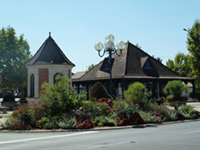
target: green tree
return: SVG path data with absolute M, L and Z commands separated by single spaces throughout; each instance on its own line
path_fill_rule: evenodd
M 189 52 L 191 56 L 192 72 L 193 70 L 194 77 L 198 78 L 199 80 L 200 78 L 200 21 L 197 19 L 194 23 L 191 29 L 185 30 L 188 32 L 187 37 L 187 47 Z
M 88 72 L 96 66 L 95 64 L 91 64 L 92 65 L 89 65 L 88 69 L 84 72 L 87 73 Z
M 138 43 L 137 42 L 135 46 L 139 48 L 140 49 L 141 49 L 141 45 L 140 47 Z
M 185 91 L 186 92 L 188 92 L 188 87 L 183 84 L 181 80 L 172 80 L 174 81 L 169 81 L 163 90 L 165 91 L 163 92 L 167 95 L 169 94 L 169 90 L 171 94 L 172 93 L 174 97 L 174 99 L 179 99 L 183 96 L 180 95 Z
M 16 35 L 14 28 L 10 27 L 0 29 L 0 34 L 0 70 L 3 80 L 0 86 L 3 89 L 10 89 L 19 88 L 22 93 L 22 97 L 26 86 L 26 69 L 23 65 L 30 59 L 31 55 L 29 46 L 28 42 L 24 39 L 24 35 L 23 34 L 18 37 Z
M 158 62 L 162 63 L 162 59 L 159 57 L 155 58 L 154 55 L 151 56 L 156 59 Z
M 166 61 L 166 66 L 175 72 L 182 76 L 186 76 L 191 77 L 192 75 L 191 57 L 190 55 L 184 55 L 183 53 L 179 53 L 175 56 L 174 61 L 170 59 L 168 59 L 167 63 Z
M 152 94 L 152 92 L 145 92 L 145 88 L 144 84 L 143 84 L 139 82 L 134 82 L 133 84 L 129 85 L 128 89 L 124 92 L 125 99 L 130 103 L 137 104 L 138 104 L 140 108 L 145 109 L 147 108 L 148 104 L 148 99 L 146 98 L 149 98 Z

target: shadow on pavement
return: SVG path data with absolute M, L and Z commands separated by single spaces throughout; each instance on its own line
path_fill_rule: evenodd
M 145 125 L 135 125 L 131 128 L 142 128 L 153 127 L 157 127 L 157 125 L 143 124 Z

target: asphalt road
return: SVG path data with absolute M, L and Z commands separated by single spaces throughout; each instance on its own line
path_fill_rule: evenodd
M 115 150 L 200 150 L 200 121 L 193 121 L 195 122 L 181 123 L 164 125 L 152 126 L 147 127 L 143 128 L 142 127 L 125 129 L 115 130 L 92 131 L 78 132 L 71 132 L 37 133 L 0 133 L 0 150 L 63 150 L 98 150 L 102 149 Z

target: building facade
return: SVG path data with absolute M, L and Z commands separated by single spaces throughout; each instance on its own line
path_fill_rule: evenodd
M 39 98 L 41 90 L 41 85 L 45 82 L 52 84 L 56 83 L 55 82 L 55 79 L 58 74 L 62 74 L 67 76 L 70 80 L 72 78 L 72 74 L 71 70 L 75 65 L 67 58 L 51 36 L 49 32 L 49 36 L 42 45 L 36 53 L 26 65 L 25 65 L 27 69 L 27 97 L 30 98 Z M 72 83 L 70 83 L 70 86 L 72 86 Z
M 153 97 L 158 98 L 161 96 L 164 96 L 163 89 L 168 81 L 176 80 L 180 80 L 186 83 L 190 82 L 193 86 L 193 94 L 195 90 L 194 78 L 180 76 L 152 57 L 145 52 L 140 49 L 132 44 L 128 41 L 124 50 L 123 49 L 121 57 L 114 53 L 112 56 L 113 61 L 112 70 L 112 84 L 113 96 L 119 97 L 123 97 L 123 92 L 127 89 L 130 84 L 137 81 L 143 83 L 145 86 L 146 91 L 152 91 Z M 89 98 L 89 90 L 95 82 L 100 81 L 107 89 L 109 92 L 109 87 L 110 73 L 102 70 L 102 69 L 106 63 L 107 59 L 105 59 L 98 64 L 91 70 L 87 73 L 83 75 L 78 78 L 77 75 L 72 78 L 73 85 L 79 94 L 81 86 L 82 89 L 84 87 L 85 93 L 86 91 Z

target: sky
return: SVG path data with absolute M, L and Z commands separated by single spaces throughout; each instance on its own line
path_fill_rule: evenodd
M 107 56 L 99 57 L 97 52 L 94 48 L 94 44 L 99 41 L 103 43 L 105 42 L 105 36 L 110 33 L 114 35 L 115 39 L 114 43 L 116 44 L 119 40 L 128 41 L 134 44 L 138 43 L 142 50 L 152 56 L 161 58 L 164 65 L 169 58 L 173 60 L 177 53 L 182 52 L 180 53 L 188 54 L 186 42 L 187 38 L 187 32 L 183 31 L 183 27 L 187 29 L 191 28 L 196 19 L 200 18 L 200 0 L 127 0 L 0 0 L 0 28 L 11 26 L 15 29 L 17 37 L 24 33 L 24 38 L 28 41 L 31 53 L 33 56 L 48 37 L 50 31 L 52 37 L 64 53 L 68 59 L 76 65 L 71 71 L 74 73 L 87 70 L 88 66 L 92 64 L 97 64 Z

